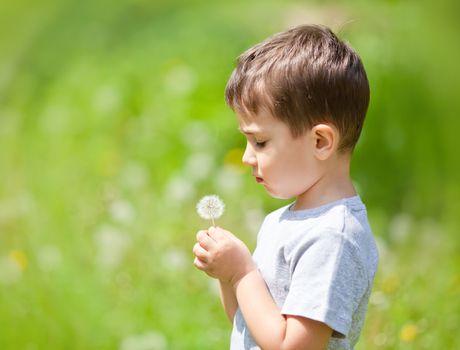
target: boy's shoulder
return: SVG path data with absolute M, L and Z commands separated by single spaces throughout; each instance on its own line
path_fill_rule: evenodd
M 293 257 L 300 257 L 304 253 L 324 255 L 328 251 L 342 252 L 347 251 L 347 256 L 353 256 L 368 273 L 368 276 L 373 276 L 377 265 L 378 255 L 376 244 L 368 221 L 366 208 L 358 195 L 354 197 L 346 198 L 312 209 L 293 211 L 290 204 L 282 207 L 268 214 L 265 219 L 258 236 L 258 244 L 262 250 L 276 245 L 283 253 L 287 260 L 291 261 Z M 309 247 L 317 247 L 312 249 Z
M 354 240 L 364 233 L 371 234 L 371 232 L 368 221 L 366 208 L 359 196 L 345 198 L 311 209 L 291 211 L 292 203 L 275 210 L 267 215 L 264 221 L 264 225 L 268 225 L 272 229 L 276 227 L 281 229 L 292 237 L 292 235 L 307 236 L 310 238 L 317 236 L 324 236 L 325 234 L 342 236 L 343 238 Z

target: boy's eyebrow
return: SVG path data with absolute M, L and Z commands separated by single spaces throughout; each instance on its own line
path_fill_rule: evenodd
M 245 128 L 238 127 L 239 132 L 243 133 L 247 135 L 251 135 L 254 134 L 259 133 L 261 132 L 257 130 L 253 130 Z

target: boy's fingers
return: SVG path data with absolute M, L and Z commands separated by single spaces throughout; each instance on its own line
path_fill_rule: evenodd
M 196 236 L 196 240 L 199 241 L 200 241 L 200 237 L 202 237 L 208 235 L 208 232 L 205 230 L 201 230 L 197 232 Z
M 216 242 L 210 237 L 206 231 L 199 231 L 196 237 L 198 242 L 204 249 L 209 250 L 213 248 Z
M 208 230 L 208 234 L 213 240 L 217 241 L 220 239 L 222 239 L 228 237 L 228 231 L 226 231 L 219 227 L 210 227 Z
M 205 270 L 206 268 L 206 264 L 202 261 L 196 257 L 195 256 L 194 262 L 194 266 L 198 268 L 200 270 Z
M 193 252 L 195 256 L 199 259 L 204 262 L 208 262 L 207 261 L 209 254 L 199 243 L 196 243 L 193 248 Z

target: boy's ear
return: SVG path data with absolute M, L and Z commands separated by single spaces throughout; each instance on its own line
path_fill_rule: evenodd
M 314 139 L 315 145 L 315 150 L 314 148 L 315 156 L 320 160 L 326 160 L 332 155 L 336 148 L 338 143 L 338 132 L 336 128 L 329 124 L 317 124 L 312 128 L 311 132 Z

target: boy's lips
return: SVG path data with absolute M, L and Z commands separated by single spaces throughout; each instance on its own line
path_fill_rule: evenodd
M 257 177 L 257 175 L 255 178 L 257 182 L 258 183 L 264 182 L 262 181 L 264 180 L 260 177 Z

